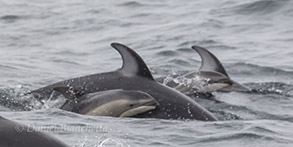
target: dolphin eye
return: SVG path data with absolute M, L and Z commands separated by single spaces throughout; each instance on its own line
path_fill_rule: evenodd
M 133 104 L 129 104 L 130 107 L 133 107 L 135 105 Z

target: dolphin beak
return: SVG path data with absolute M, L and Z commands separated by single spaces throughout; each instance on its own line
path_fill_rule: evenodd
M 141 106 L 134 108 L 126 111 L 122 113 L 119 117 L 129 117 L 134 116 L 138 114 L 146 112 L 152 110 L 156 109 L 156 106 Z
M 141 104 L 141 106 L 158 106 L 160 104 L 155 100 L 151 100 L 151 101 Z
M 146 112 L 152 110 L 156 109 L 159 104 L 156 100 L 152 100 L 148 101 L 144 103 L 142 103 L 136 107 L 128 110 L 122 113 L 119 117 L 127 117 L 134 116 L 138 114 Z

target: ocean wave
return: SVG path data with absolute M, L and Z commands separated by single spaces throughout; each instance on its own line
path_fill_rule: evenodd
M 246 15 L 256 14 L 263 15 L 276 12 L 277 11 L 281 9 L 289 3 L 291 2 L 288 0 L 258 0 L 254 2 L 250 2 L 236 6 L 233 8 L 235 12 L 239 14 Z
M 141 7 L 146 5 L 136 1 L 128 1 L 130 2 L 126 2 L 118 5 L 121 6 L 134 7 Z
M 279 137 L 274 136 L 276 135 L 267 135 L 260 133 L 245 131 L 236 133 L 225 134 L 227 133 L 213 135 L 208 137 L 206 136 L 201 139 L 199 139 L 199 142 L 203 143 L 204 142 L 214 142 L 229 141 L 229 142 L 237 140 L 245 141 L 259 141 L 261 140 L 265 142 L 267 141 L 285 143 L 283 144 L 291 143 L 293 142 L 291 139 L 287 138 Z
M 6 23 L 12 23 L 17 21 L 23 18 L 23 16 L 17 15 L 3 15 L 5 16 L 1 16 L 0 19 L 2 21 Z
M 293 4 L 292 1 L 288 0 L 251 0 L 253 1 L 248 1 L 236 3 L 228 3 L 224 5 L 220 5 L 223 6 L 219 9 L 215 9 L 211 10 L 211 14 L 216 14 L 222 16 L 232 16 L 228 14 L 235 14 L 249 16 L 249 17 L 256 16 L 272 15 L 276 15 L 275 13 L 283 14 L 288 14 L 289 17 L 291 13 L 292 15 L 292 7 L 288 7 Z
M 228 70 L 229 68 L 228 72 L 232 72 L 237 71 L 245 75 L 252 75 L 256 73 L 260 73 L 265 76 L 265 75 L 269 75 L 280 76 L 280 75 L 287 76 L 293 76 L 293 71 L 287 71 L 280 68 L 267 66 L 263 66 L 249 63 L 239 62 L 237 63 L 235 63 L 224 65 Z
M 161 51 L 158 53 L 157 54 L 157 55 L 169 57 L 170 56 L 178 56 L 178 53 L 175 51 L 169 50 L 165 50 L 167 51 Z

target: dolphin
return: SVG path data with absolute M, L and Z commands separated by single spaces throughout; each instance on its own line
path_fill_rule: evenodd
M 116 71 L 96 74 L 67 80 L 59 82 L 30 92 L 35 95 L 39 95 L 37 98 L 41 100 L 49 97 L 55 87 L 71 87 L 75 89 L 84 93 L 91 93 L 95 92 L 119 89 L 126 90 L 132 90 L 141 91 L 146 93 L 153 97 L 159 104 L 156 109 L 143 113 L 136 115 L 135 117 L 151 118 L 172 119 L 193 119 L 207 121 L 214 121 L 218 119 L 215 116 L 203 107 L 201 106 L 189 97 L 173 89 L 155 81 L 151 73 L 142 58 L 134 51 L 128 47 L 122 44 L 116 43 L 112 43 L 111 46 L 119 52 L 122 57 L 123 63 L 122 67 Z
M 53 89 L 64 95 L 67 99 L 66 103 L 61 107 L 61 109 L 77 113 L 89 115 L 100 116 L 126 117 L 130 117 L 150 110 L 154 110 L 159 104 L 153 97 L 148 94 L 144 92 L 139 91 L 119 90 L 111 90 L 99 92 L 84 94 L 73 89 L 69 87 L 57 87 Z
M 7 119 L 0 116 L 0 146 L 3 147 L 69 147 L 69 146 L 54 138 L 53 137 L 43 133 L 35 131 L 33 128 L 17 123 Z
M 218 91 L 227 92 L 231 91 L 246 92 L 251 90 L 247 87 L 235 81 L 230 78 L 222 64 L 217 58 L 217 57 L 210 52 L 206 49 L 201 47 L 196 46 L 192 46 L 192 50 L 193 49 L 200 55 L 202 62 L 201 61 L 201 66 L 197 72 L 190 72 L 186 74 L 180 75 L 176 75 L 171 78 L 162 77 L 157 79 L 156 80 L 167 85 L 176 89 L 187 95 L 196 93 L 197 92 L 204 92 L 202 93 Z

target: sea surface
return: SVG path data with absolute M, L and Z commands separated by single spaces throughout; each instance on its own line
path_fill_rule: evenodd
M 130 147 L 143 146 L 152 147 L 163 146 L 217 147 L 221 146 L 230 147 L 293 147 L 293 0 L 199 0 L 195 1 L 187 0 L 124 0 L 118 1 L 114 0 L 100 1 L 70 0 L 0 0 L 0 115 L 14 121 L 31 126 L 39 131 L 45 132 L 54 136 L 73 147 Z M 23 93 L 63 80 L 86 75 L 116 70 L 121 67 L 122 60 L 118 53 L 109 45 L 113 42 L 119 42 L 127 45 L 135 50 L 145 61 L 154 76 L 158 77 L 195 71 L 200 67 L 201 61 L 199 55 L 190 47 L 195 45 L 207 48 L 221 60 L 231 78 L 253 89 L 249 93 L 233 92 L 227 93 L 213 92 L 211 96 L 203 96 L 199 95 L 190 97 L 216 115 L 220 121 L 213 122 L 152 119 L 120 118 L 85 116 L 57 109 L 65 101 L 61 97 L 56 100 L 48 100 L 42 103 L 28 96 L 23 96 Z

